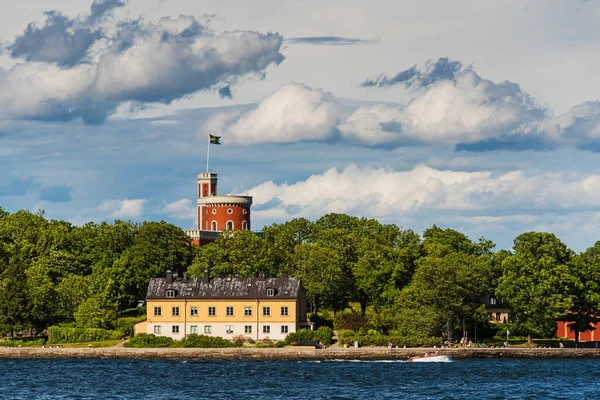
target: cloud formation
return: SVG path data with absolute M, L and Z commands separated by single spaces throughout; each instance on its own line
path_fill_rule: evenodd
M 97 209 L 103 214 L 105 218 L 118 219 L 137 219 L 141 218 L 144 212 L 144 206 L 146 201 L 143 199 L 127 199 L 123 200 L 108 200 L 103 202 Z
M 261 101 L 257 108 L 246 113 L 235 112 L 227 113 L 219 113 L 211 117 L 204 126 L 204 131 L 226 135 L 228 143 L 243 145 L 250 145 L 262 143 L 288 143 L 308 141 L 321 141 L 331 139 L 335 134 L 335 127 L 339 122 L 341 112 L 337 101 L 333 95 L 320 89 L 313 89 L 305 85 L 297 83 L 288 83 L 270 96 Z
M 29 24 L 23 33 L 17 37 L 8 47 L 10 54 L 13 58 L 22 58 L 27 61 L 56 63 L 61 66 L 73 66 L 85 60 L 92 45 L 104 36 L 102 30 L 97 24 L 102 18 L 110 13 L 113 9 L 124 6 L 124 2 L 119 0 L 95 0 L 91 6 L 90 14 L 84 18 L 77 18 L 71 19 L 56 10 L 44 12 L 46 19 L 42 27 L 33 22 Z
M 156 23 L 139 20 L 120 23 L 110 36 L 107 30 L 101 33 L 107 45 L 94 47 L 97 53 L 89 54 L 92 45 L 100 38 L 100 32 L 91 28 L 114 8 L 123 5 L 120 1 L 107 0 L 93 2 L 91 13 L 84 22 L 69 19 L 55 11 L 46 13 L 47 21 L 42 27 L 30 24 L 26 31 L 10 47 L 12 56 L 24 58 L 27 62 L 17 64 L 9 69 L 0 69 L 0 118 L 68 121 L 80 118 L 87 124 L 101 124 L 122 103 L 168 103 L 203 90 L 221 89 L 220 95 L 231 95 L 231 91 L 223 90 L 244 76 L 253 75 L 262 76 L 268 65 L 280 63 L 284 57 L 280 51 L 283 39 L 280 35 L 271 33 L 263 34 L 251 31 L 234 31 L 214 35 L 204 28 L 194 17 L 162 18 Z
M 307 217 L 314 218 L 330 212 L 344 213 L 385 219 L 411 217 L 434 211 L 439 214 L 457 212 L 466 217 L 490 216 L 494 212 L 497 218 L 549 211 L 596 208 L 600 189 L 600 176 L 592 175 L 578 179 L 569 178 L 560 174 L 541 174 L 529 176 L 520 171 L 511 171 L 496 176 L 489 171 L 473 172 L 462 172 L 434 169 L 425 165 L 419 165 L 409 171 L 396 171 L 380 168 L 362 168 L 352 165 L 340 171 L 334 168 L 293 184 L 266 182 L 248 190 L 254 198 L 254 204 L 261 209 L 254 212 L 257 217 L 275 215 L 279 218 Z
M 63 203 L 70 202 L 72 198 L 71 193 L 71 189 L 65 184 L 58 184 L 60 185 L 45 186 L 40 189 L 40 194 L 39 198 L 42 200 L 54 203 Z
M 245 112 L 216 113 L 204 126 L 204 130 L 223 135 L 230 144 L 249 145 L 265 143 L 291 143 L 311 141 L 339 141 L 358 146 L 389 148 L 418 145 L 452 147 L 459 151 L 478 152 L 498 150 L 515 151 L 552 149 L 563 146 L 572 146 L 592 151 L 600 151 L 600 101 L 583 103 L 560 115 L 554 116 L 517 84 L 507 81 L 497 83 L 482 77 L 471 68 L 463 68 L 460 62 L 440 58 L 437 62 L 428 61 L 422 68 L 412 67 L 391 78 L 384 77 L 365 85 L 379 87 L 401 84 L 413 93 L 412 99 L 406 104 L 383 103 L 349 107 L 340 99 L 322 89 L 315 89 L 302 84 L 292 83 L 285 85 L 272 95 L 261 101 L 255 109 Z

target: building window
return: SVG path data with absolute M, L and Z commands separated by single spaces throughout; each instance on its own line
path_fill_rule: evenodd
M 212 326 L 208 325 L 204 326 L 204 334 L 212 334 Z
M 178 307 L 172 307 L 172 316 L 179 316 L 180 314 L 180 308 Z
M 263 307 L 263 316 L 270 316 L 271 314 L 271 312 L 270 307 Z
M 234 225 L 233 221 L 228 221 L 226 225 L 226 229 L 228 230 L 232 230 L 234 229 Z
M 263 328 L 263 333 L 265 334 L 269 334 L 270 332 L 270 326 L 268 325 L 264 325 Z
M 281 328 L 281 333 L 283 334 L 287 334 L 288 332 L 288 326 L 286 325 L 282 325 Z
M 244 213 L 242 214 L 247 214 L 247 210 L 245 209 L 244 208 L 242 212 Z
M 267 296 L 269 297 L 273 297 L 275 294 L 275 289 L 272 288 L 268 288 L 266 292 L 267 292 Z
M 175 291 L 173 290 L 167 290 L 166 295 L 167 298 L 174 298 L 175 296 Z
M 217 231 L 217 223 L 216 221 L 212 221 L 211 226 L 212 231 Z
M 156 325 L 155 327 L 154 325 L 154 334 L 156 335 L 160 335 L 161 333 L 161 327 L 160 325 Z
M 158 306 L 156 307 L 154 307 L 154 316 L 161 316 L 162 314 L 162 307 Z
M 242 230 L 248 230 L 248 225 L 247 221 L 243 221 L 242 224 Z
M 190 316 L 198 316 L 198 307 L 191 307 L 190 310 Z
M 216 316 L 216 307 L 212 306 L 211 306 L 209 307 L 208 308 L 208 315 L 211 316 Z
M 252 332 L 252 326 L 250 325 L 245 325 L 244 330 L 245 333 L 247 334 L 251 334 Z
M 212 214 L 215 215 L 217 214 L 217 210 L 216 209 L 212 209 Z
M 228 334 L 232 334 L 233 332 L 233 325 L 227 325 L 226 328 L 226 333 Z
M 228 306 L 226 309 L 226 315 L 229 316 L 233 316 L 234 314 L 234 307 L 232 306 Z
M 281 316 L 286 316 L 290 315 L 288 313 L 288 307 L 286 306 L 282 306 L 281 309 Z
M 227 212 L 229 214 L 233 214 L 233 210 L 232 209 L 228 209 Z
M 252 307 L 245 307 L 244 311 L 244 315 L 247 316 L 252 316 Z
M 190 328 L 190 333 L 193 334 L 198 334 L 198 326 L 196 325 L 191 325 Z
M 179 333 L 179 327 L 178 325 L 174 325 L 173 327 L 172 325 L 172 333 Z

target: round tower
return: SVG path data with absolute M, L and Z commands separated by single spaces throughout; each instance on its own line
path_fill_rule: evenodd
M 252 196 L 246 196 L 233 195 L 217 196 L 217 174 L 213 172 L 206 172 L 198 174 L 198 199 L 197 203 L 198 219 L 198 231 L 212 231 L 219 232 L 225 230 L 251 230 L 250 217 L 250 208 L 252 204 Z

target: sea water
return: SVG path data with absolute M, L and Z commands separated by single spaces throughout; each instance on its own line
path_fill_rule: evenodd
M 533 399 L 596 398 L 600 392 L 600 360 L 576 359 L 537 359 L 456 360 L 450 363 L 412 363 L 397 361 L 210 361 L 114 359 L 110 360 L 68 359 L 20 359 L 16 360 L 0 360 L 0 399 L 393 399 L 404 398 L 427 399 L 489 399 L 522 398 Z

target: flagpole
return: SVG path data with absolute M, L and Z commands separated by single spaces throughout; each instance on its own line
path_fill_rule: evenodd
M 207 157 L 206 172 L 209 172 L 209 159 L 210 141 L 210 133 L 207 138 L 208 138 L 207 145 Z

